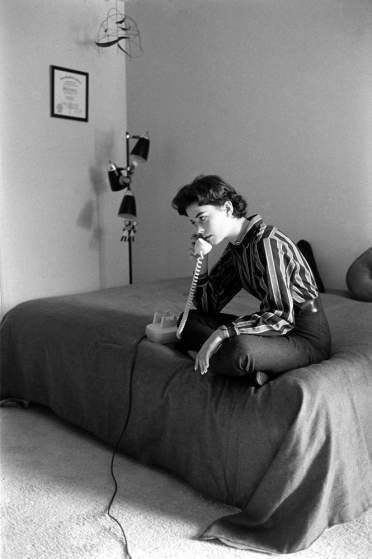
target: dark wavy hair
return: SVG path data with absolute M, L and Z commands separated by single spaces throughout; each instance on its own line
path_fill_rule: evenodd
M 172 201 L 172 207 L 178 211 L 179 215 L 187 216 L 187 209 L 191 204 L 204 205 L 210 205 L 221 206 L 227 201 L 231 201 L 233 208 L 233 215 L 238 218 L 246 216 L 247 208 L 247 203 L 243 197 L 229 184 L 220 177 L 216 175 L 199 175 L 191 183 L 181 187 Z

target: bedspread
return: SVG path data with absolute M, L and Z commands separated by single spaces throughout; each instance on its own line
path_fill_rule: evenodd
M 155 282 L 74 295 L 33 300 L 18 305 L 6 314 L 1 324 L 1 398 L 20 398 L 47 406 L 61 417 L 83 428 L 111 445 L 115 444 L 121 431 L 131 395 L 131 412 L 128 427 L 120 443 L 121 451 L 143 462 L 169 469 L 205 495 L 237 507 L 239 512 L 218 519 L 200 535 L 205 539 L 217 539 L 231 546 L 273 553 L 289 553 L 308 547 L 327 527 L 356 518 L 372 505 L 372 304 L 361 303 L 341 295 L 325 293 L 321 297 L 330 322 L 333 341 L 332 357 L 322 363 L 290 371 L 259 389 L 248 386 L 243 378 L 194 374 L 192 361 L 170 345 L 159 345 L 144 339 L 139 344 L 131 386 L 130 370 L 136 345 L 155 309 L 168 308 L 175 312 L 181 311 L 187 293 L 188 279 Z M 241 313 L 241 309 L 256 310 L 257 302 L 247 294 L 240 294 L 226 308 L 227 312 Z

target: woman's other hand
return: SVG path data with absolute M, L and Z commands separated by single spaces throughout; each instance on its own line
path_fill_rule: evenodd
M 223 334 L 221 330 L 218 329 L 214 331 L 204 343 L 198 352 L 195 359 L 194 370 L 198 372 L 203 375 L 207 372 L 209 368 L 210 360 L 213 355 L 217 350 L 221 344 L 224 338 Z

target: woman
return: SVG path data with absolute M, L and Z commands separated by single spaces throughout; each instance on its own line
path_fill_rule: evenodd
M 200 249 L 197 237 L 201 237 L 213 246 L 225 240 L 230 241 L 221 257 L 208 274 L 208 256 L 204 258 L 194 298 L 195 310 L 191 311 L 182 335 L 183 349 L 196 351 L 194 369 L 204 375 L 208 371 L 230 375 L 247 375 L 252 384 L 258 386 L 285 371 L 318 362 L 329 357 L 330 347 L 330 336 L 328 323 L 324 313 L 315 280 L 309 265 L 294 243 L 274 226 L 265 224 L 259 214 L 246 218 L 247 203 L 235 189 L 217 175 L 198 176 L 192 183 L 181 188 L 173 200 L 172 205 L 180 215 L 187 216 L 196 230 L 193 240 L 194 249 Z M 219 312 L 243 288 L 260 300 L 260 306 L 257 312 L 236 316 Z

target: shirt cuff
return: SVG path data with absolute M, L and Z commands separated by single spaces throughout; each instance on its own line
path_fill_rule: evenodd
M 239 331 L 237 327 L 234 323 L 229 323 L 231 324 L 223 325 L 222 327 L 227 334 L 227 336 L 225 337 L 231 338 L 235 336 L 239 335 Z

